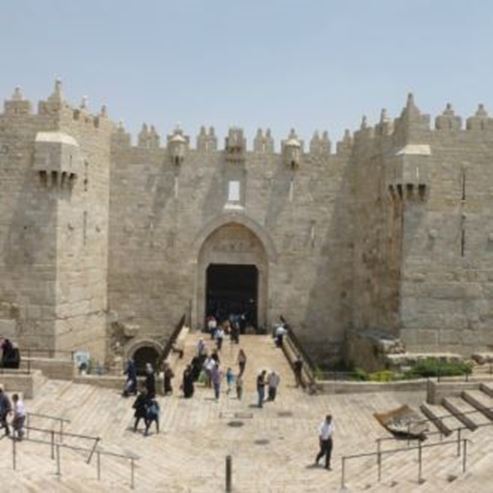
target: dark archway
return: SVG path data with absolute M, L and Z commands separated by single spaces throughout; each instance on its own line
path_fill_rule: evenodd
M 206 276 L 206 311 L 207 315 L 213 315 L 221 321 L 229 318 L 230 315 L 244 315 L 244 319 L 245 325 L 257 326 L 258 288 L 258 268 L 254 265 L 222 264 L 210 264 L 207 269 Z
M 136 365 L 138 375 L 144 375 L 146 363 L 150 363 L 155 371 L 156 369 L 156 364 L 159 357 L 159 353 L 155 347 L 149 346 L 142 346 L 135 351 L 133 355 L 134 360 Z

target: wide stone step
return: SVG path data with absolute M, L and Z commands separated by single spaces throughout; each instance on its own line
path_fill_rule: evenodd
M 483 424 L 489 421 L 484 415 L 479 412 L 472 406 L 460 397 L 454 397 L 447 397 L 442 400 L 442 405 L 468 428 L 472 431 L 477 429 L 478 425 Z
M 480 390 L 485 393 L 491 397 L 493 397 L 493 384 L 491 383 L 481 383 L 480 386 Z
M 423 403 L 420 407 L 421 411 L 428 419 L 432 420 L 433 425 L 446 436 L 450 435 L 454 430 L 458 428 L 463 426 L 463 423 L 456 418 L 449 415 L 451 413 L 441 405 L 432 405 L 427 403 Z
M 485 415 L 488 419 L 493 421 L 493 398 L 484 393 L 480 390 L 471 390 L 465 391 L 462 394 L 463 399 L 473 406 L 475 408 Z

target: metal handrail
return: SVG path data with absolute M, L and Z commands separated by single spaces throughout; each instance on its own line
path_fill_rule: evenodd
M 36 353 L 47 354 L 49 359 L 55 358 L 57 354 L 64 355 L 70 355 L 70 360 L 73 361 L 75 352 L 74 350 L 70 350 L 48 349 L 43 349 L 28 347 L 23 347 L 18 350 L 23 354 L 27 353 L 31 355 L 30 357 L 35 357 L 34 354 Z
M 181 331 L 186 323 L 186 314 L 187 313 L 183 314 L 171 335 L 166 342 L 163 349 L 156 362 L 156 368 L 159 372 L 159 370 L 171 351 L 174 343 L 175 343 Z
M 431 444 L 425 444 L 424 446 L 420 440 L 417 447 L 405 447 L 387 450 L 378 450 L 375 452 L 370 452 L 358 454 L 354 454 L 341 457 L 341 489 L 345 489 L 345 469 L 346 461 L 359 458 L 370 457 L 376 457 L 377 461 L 376 461 L 378 472 L 378 481 L 381 481 L 382 456 L 386 454 L 390 455 L 401 452 L 407 452 L 413 450 L 418 450 L 418 482 L 423 483 L 422 470 L 422 449 L 454 444 L 455 446 L 457 442 L 455 439 L 450 441 L 443 441 Z M 467 455 L 467 445 L 468 439 L 464 439 L 458 444 L 462 443 L 462 471 L 466 473 Z
M 57 476 L 61 476 L 60 447 L 80 452 L 85 452 L 89 453 L 89 460 L 86 461 L 89 465 L 91 456 L 95 453 L 97 457 L 97 479 L 101 480 L 101 456 L 110 456 L 125 459 L 130 461 L 130 485 L 131 489 L 135 489 L 135 460 L 139 460 L 139 457 L 130 455 L 101 450 L 97 448 L 100 438 L 96 436 L 95 446 L 90 449 L 83 447 L 70 445 L 59 443 L 55 444 L 53 440 L 53 430 L 35 429 L 38 431 L 43 431 L 51 434 L 52 438 L 51 441 L 29 438 L 26 437 L 26 440 L 34 443 L 46 444 L 51 446 L 51 458 L 57 460 Z M 16 440 L 12 439 L 13 449 L 13 469 L 16 470 Z M 69 434 L 72 436 L 86 437 L 85 435 Z
M 297 352 L 302 356 L 310 370 L 313 372 L 315 367 L 314 362 L 305 350 L 299 340 L 291 325 L 287 321 L 285 317 L 281 314 L 280 319 L 284 325 L 288 332 L 288 335 L 296 349 Z

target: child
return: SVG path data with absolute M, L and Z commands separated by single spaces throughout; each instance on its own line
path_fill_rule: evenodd
M 147 437 L 150 426 L 154 420 L 156 424 L 156 432 L 159 433 L 159 418 L 160 408 L 158 403 L 156 399 L 152 399 L 149 404 L 146 411 L 146 419 L 145 421 L 146 427 L 144 435 Z
M 22 440 L 23 436 L 24 420 L 25 422 L 26 413 L 23 401 L 19 398 L 18 394 L 13 394 L 12 398 L 14 406 L 14 416 L 13 421 L 14 439 L 17 432 L 17 437 L 19 441 Z
M 227 393 L 228 395 L 231 391 L 232 386 L 234 382 L 234 375 L 231 368 L 229 366 L 226 373 L 227 391 Z
M 243 380 L 241 374 L 239 374 L 236 378 L 236 392 L 238 400 L 241 400 L 242 398 L 243 386 Z

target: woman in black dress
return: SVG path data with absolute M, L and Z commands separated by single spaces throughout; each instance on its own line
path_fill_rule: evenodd
M 165 362 L 164 365 L 164 395 L 172 394 L 173 390 L 171 381 L 174 376 L 173 370 L 171 368 L 169 364 L 170 363 Z
M 149 400 L 146 389 L 142 389 L 138 395 L 133 405 L 133 409 L 135 409 L 134 417 L 135 417 L 134 431 L 137 431 L 137 427 L 140 419 L 143 419 L 147 426 L 146 420 L 147 418 L 147 409 L 149 402 Z
M 188 365 L 185 370 L 183 374 L 183 383 L 182 385 L 185 399 L 186 398 L 190 398 L 193 396 L 194 390 L 194 386 L 193 373 L 191 365 Z

